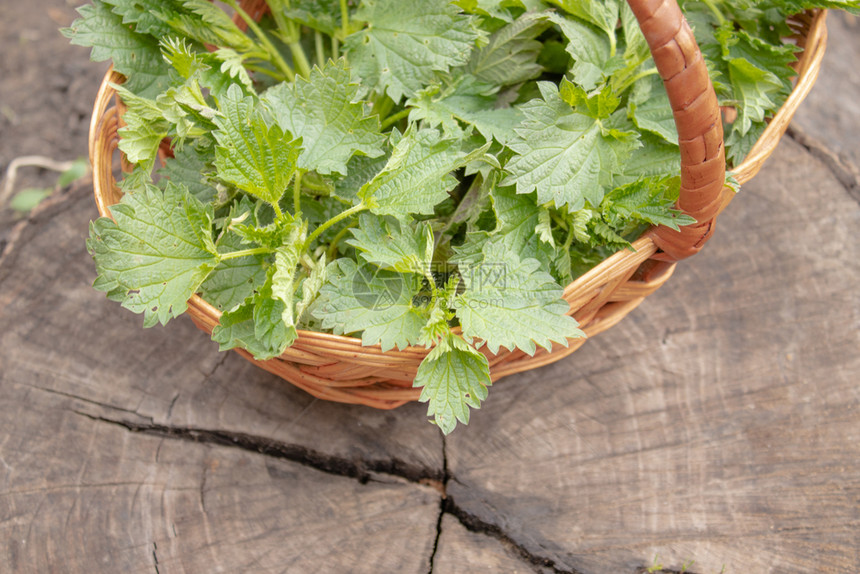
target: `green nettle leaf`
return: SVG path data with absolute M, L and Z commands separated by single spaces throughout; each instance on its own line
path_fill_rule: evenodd
M 521 259 L 505 247 L 503 241 L 495 240 L 486 243 L 483 249 L 483 261 L 467 269 L 460 268 L 466 289 L 455 301 L 456 316 L 460 320 L 464 337 L 478 339 L 486 343 L 491 352 L 497 353 L 501 346 L 511 350 L 517 348 L 531 355 L 536 351 L 536 344 L 550 351 L 553 341 L 567 346 L 567 339 L 585 336 L 574 319 L 565 314 L 570 307 L 562 297 L 562 290 L 548 273 L 540 270 L 541 264 L 535 259 Z
M 632 10 L 627 2 L 620 2 L 620 18 L 624 35 L 625 44 L 624 57 L 625 62 L 633 64 L 647 60 L 650 56 L 650 49 Z
M 659 76 L 651 75 L 635 83 L 631 93 L 628 108 L 629 116 L 640 129 L 649 131 L 660 136 L 668 142 L 678 145 L 678 137 L 673 114 L 666 91 Z
M 341 31 L 342 23 L 339 0 L 294 0 L 286 3 L 289 7 L 283 8 L 284 15 L 288 18 L 308 27 L 332 36 Z
M 232 19 L 226 12 L 207 0 L 179 0 L 185 10 L 181 12 L 162 13 L 158 15 L 163 19 L 176 31 L 200 43 L 231 48 L 243 52 L 255 50 L 255 44 L 247 35 L 243 33 Z
M 329 63 L 321 70 L 315 67 L 311 72 L 309 79 L 298 77 L 294 84 L 282 83 L 272 88 L 263 95 L 263 101 L 271 111 L 277 123 L 287 133 L 302 134 L 303 148 L 298 161 L 299 167 L 304 170 L 313 170 L 321 174 L 336 172 L 342 175 L 347 174 L 347 163 L 354 154 L 376 157 L 382 155 L 385 138 L 379 131 L 379 121 L 377 116 L 367 116 L 364 104 L 357 100 L 360 85 L 351 82 L 350 72 L 344 59 Z
M 619 4 L 617 0 L 547 0 L 549 4 L 553 4 L 572 15 L 593 25 L 596 26 L 609 35 L 614 36 L 615 28 L 619 18 Z
M 413 298 L 420 292 L 421 284 L 420 275 L 381 270 L 371 265 L 358 266 L 351 259 L 340 259 L 329 265 L 327 282 L 321 290 L 322 302 L 313 308 L 314 316 L 322 321 L 323 328 L 330 329 L 337 334 L 349 334 L 361 332 L 362 344 L 368 346 L 378 344 L 386 351 L 396 347 L 400 349 L 420 343 L 422 329 L 427 320 L 427 309 L 414 304 Z
M 734 31 L 726 25 L 716 31 L 715 36 L 721 47 L 723 60 L 727 66 L 733 97 L 738 106 L 738 117 L 731 128 L 741 136 L 745 135 L 750 129 L 753 123 L 762 123 L 765 117 L 778 108 L 791 91 L 791 79 L 794 73 L 790 66 L 796 59 L 795 54 L 796 48 L 792 46 L 774 46 L 751 36 L 743 31 Z
M 612 129 L 609 122 L 593 118 L 575 111 L 562 100 L 555 84 L 543 82 L 539 84 L 543 99 L 530 101 L 520 107 L 527 119 L 516 130 L 518 137 L 508 144 L 517 155 L 506 165 L 509 176 L 501 185 L 516 185 L 518 193 L 530 193 L 536 189 L 539 203 L 552 203 L 559 208 L 566 205 L 571 212 L 581 209 L 587 200 L 593 207 L 599 204 L 612 175 L 638 144 L 635 132 Z
M 296 223 L 289 214 L 285 214 L 268 225 L 263 226 L 253 221 L 238 220 L 231 224 L 230 229 L 240 237 L 243 242 L 255 244 L 274 250 L 292 241 L 296 231 Z
M 497 19 L 507 22 L 513 21 L 511 14 L 506 8 L 511 7 L 516 7 L 523 8 L 522 2 L 515 0 L 453 0 L 453 4 L 470 13 Z
M 174 157 L 166 159 L 164 167 L 158 171 L 160 175 L 177 184 L 185 185 L 190 193 L 203 203 L 212 203 L 217 199 L 219 194 L 214 184 L 210 181 L 209 176 L 215 173 L 213 165 L 214 155 L 212 148 L 205 148 L 194 145 L 187 145 L 174 150 Z
M 754 122 L 763 122 L 766 114 L 770 110 L 775 108 L 777 99 L 782 89 L 782 84 L 774 74 L 756 67 L 744 59 L 736 58 L 728 62 L 729 74 L 736 97 L 739 101 L 738 116 L 732 128 L 743 136 L 749 130 Z
M 194 80 L 207 89 L 217 98 L 222 98 L 232 84 L 238 84 L 251 94 L 253 86 L 247 71 L 241 66 L 244 60 L 243 56 L 231 49 L 219 49 L 214 52 L 200 52 L 191 47 L 184 39 L 169 37 L 162 40 L 161 45 L 163 55 L 180 76 L 188 80 Z
M 281 300 L 272 298 L 271 273 L 270 278 L 252 298 L 233 310 L 222 314 L 219 324 L 213 330 L 212 339 L 219 343 L 222 351 L 237 348 L 245 348 L 258 360 L 267 360 L 280 356 L 295 340 L 297 335 L 295 327 L 286 325 L 282 318 L 288 306 Z
M 566 49 L 575 62 L 570 71 L 572 80 L 589 92 L 594 89 L 617 67 L 618 63 L 613 61 L 611 45 L 607 35 L 582 21 L 551 13 L 548 17 L 553 23 L 557 25 L 568 41 Z
M 726 137 L 725 141 L 727 160 L 734 166 L 739 166 L 761 136 L 768 124 L 764 121 L 760 122 L 753 122 L 747 132 L 742 135 L 739 129 L 734 129 L 730 130 Z
M 163 139 L 168 135 L 170 124 L 164 117 L 161 109 L 156 102 L 136 95 L 122 86 L 114 86 L 127 109 L 122 117 L 125 125 L 117 130 L 120 137 L 118 146 L 130 162 L 140 165 L 149 172 L 153 169 L 159 147 Z
M 186 310 L 188 300 L 220 261 L 211 239 L 211 210 L 203 206 L 180 185 L 168 183 L 163 192 L 150 184 L 133 193 L 126 193 L 119 204 L 112 206 L 111 211 L 116 221 L 103 216 L 91 224 L 87 246 L 95 260 L 98 273 L 94 286 L 132 311 L 144 314 L 144 326 L 152 326 L 158 322 L 166 324 L 170 318 L 178 316 Z
M 346 242 L 358 250 L 364 260 L 382 268 L 404 273 L 413 273 L 422 274 L 429 269 L 433 252 L 433 231 L 428 221 L 414 224 L 402 223 L 391 217 L 380 217 L 363 213 L 359 221 L 359 228 L 351 230 L 354 238 Z
M 470 415 L 469 408 L 480 408 L 480 402 L 487 398 L 488 388 L 492 384 L 487 358 L 458 337 L 448 333 L 424 359 L 420 365 L 413 386 L 422 388 L 419 400 L 428 403 L 428 416 L 433 417 L 433 422 L 447 435 L 453 431 L 458 421 L 468 425 Z
M 259 254 L 222 261 L 200 287 L 201 294 L 205 300 L 220 310 L 224 311 L 234 309 L 241 304 L 259 288 L 263 285 L 266 279 L 266 270 L 263 264 L 265 258 Z
M 624 186 L 619 187 L 607 194 L 601 206 L 605 218 L 618 228 L 630 221 L 639 221 L 655 225 L 663 225 L 678 230 L 680 225 L 688 225 L 696 222 L 693 218 L 673 208 L 678 196 L 680 182 L 679 176 L 668 178 L 645 178 Z
M 353 203 L 359 202 L 358 194 L 361 188 L 382 171 L 388 162 L 390 156 L 385 154 L 378 157 L 372 158 L 365 156 L 354 155 L 347 165 L 347 175 L 334 183 L 334 195 L 341 199 Z
M 275 259 L 271 274 L 272 279 L 271 286 L 271 295 L 274 301 L 282 303 L 281 316 L 281 322 L 287 331 L 285 337 L 291 344 L 297 336 L 294 303 L 294 295 L 296 291 L 296 272 L 302 254 L 299 247 L 304 238 L 305 233 L 294 233 L 287 244 L 278 248 L 275 252 Z
M 680 171 L 680 153 L 677 145 L 668 143 L 661 137 L 645 132 L 640 135 L 641 146 L 634 150 L 621 167 L 618 174 L 613 177 L 613 186 L 630 183 L 643 177 L 660 176 L 670 176 L 677 175 Z
M 602 90 L 589 94 L 581 87 L 564 78 L 559 86 L 559 94 L 561 98 L 578 112 L 595 119 L 602 120 L 608 119 L 620 104 L 620 100 L 608 84 Z
M 515 21 L 505 26 L 491 35 L 487 45 L 474 52 L 465 70 L 480 81 L 500 87 L 518 84 L 538 77 L 543 72 L 543 67 L 537 63 L 543 44 L 535 39 L 551 25 L 545 13 L 526 13 Z
M 497 226 L 493 233 L 498 236 L 505 246 L 521 259 L 533 258 L 547 264 L 556 257 L 556 248 L 544 242 L 534 233 L 541 223 L 541 213 L 548 213 L 545 209 L 540 208 L 536 202 L 535 194 L 517 194 L 514 187 L 497 187 L 492 191 L 493 205 L 498 221 Z
M 174 32 L 165 21 L 165 15 L 171 12 L 184 12 L 175 0 L 136 0 L 131 2 L 127 0 L 103 0 L 104 4 L 110 5 L 113 13 L 122 17 L 122 22 L 133 29 L 139 34 L 146 34 L 158 39 L 164 37 Z
M 242 304 L 242 305 L 232 310 L 222 313 L 218 324 L 214 328 L 212 334 L 212 340 L 219 343 L 219 350 L 224 351 L 236 348 L 242 348 L 248 350 L 257 360 L 267 360 L 279 356 L 279 352 L 266 346 L 257 340 L 255 333 L 254 302 Z M 279 320 L 279 316 L 275 314 L 274 320 Z
M 480 36 L 470 17 L 462 14 L 447 0 L 364 0 L 355 17 L 368 23 L 368 27 L 346 38 L 345 48 L 356 73 L 368 86 L 384 91 L 397 103 L 404 95 L 413 96 L 419 90 L 433 81 L 436 71 L 447 72 L 451 67 L 466 64 L 472 49 Z
M 213 330 L 212 339 L 220 343 L 221 351 L 237 347 L 246 349 L 259 360 L 267 360 L 281 355 L 297 338 L 296 320 L 298 316 L 294 306 L 294 296 L 297 287 L 296 272 L 301 254 L 296 245 L 304 239 L 305 229 L 297 220 L 289 225 L 289 240 L 275 250 L 273 264 L 265 270 L 262 285 L 256 275 L 254 289 L 241 304 L 222 314 L 220 324 Z
M 373 212 L 379 215 L 393 215 L 402 219 L 411 214 L 432 214 L 435 206 L 448 196 L 447 192 L 457 186 L 457 181 L 451 172 L 484 155 L 490 144 L 467 153 L 462 150 L 461 139 L 445 139 L 435 130 L 410 128 L 395 145 L 392 155 L 382 171 L 360 189 L 358 197 L 368 203 Z
M 218 130 L 213 134 L 217 142 L 215 164 L 219 177 L 246 192 L 273 205 L 277 203 L 283 195 L 296 170 L 301 144 L 301 138 L 294 140 L 277 125 L 268 126 L 256 107 L 254 98 L 250 96 L 245 97 L 240 87 L 232 85 L 221 102 L 221 115 L 214 117 Z
M 201 294 L 206 301 L 222 311 L 233 310 L 256 292 L 267 280 L 267 271 L 264 263 L 268 258 L 263 254 L 254 254 L 246 256 L 222 260 L 200 287 Z M 233 207 L 224 224 L 228 229 L 231 222 L 241 220 L 252 226 L 256 226 L 257 222 L 252 202 L 247 198 L 243 199 Z M 224 228 L 218 244 L 219 253 L 238 251 L 247 247 L 242 237 Z
M 109 5 L 100 0 L 94 0 L 92 5 L 84 5 L 77 10 L 81 17 L 72 23 L 71 27 L 63 29 L 62 33 L 71 40 L 72 44 L 92 48 L 91 57 L 94 61 L 112 60 L 114 69 L 127 77 L 126 88 L 137 95 L 148 98 L 154 98 L 168 86 L 168 66 L 161 56 L 158 41 L 153 37 L 137 33 L 123 22 L 122 16 L 114 13 Z
M 315 263 L 309 274 L 301 283 L 302 297 L 296 304 L 296 324 L 300 323 L 305 313 L 315 301 L 319 295 L 321 289 L 327 278 L 326 254 L 324 252 Z
M 555 248 L 555 239 L 553 235 L 553 231 L 551 215 L 548 209 L 544 208 L 540 208 L 538 215 L 538 222 L 535 227 L 535 231 L 540 239 L 541 242 L 549 245 Z
M 498 97 L 496 87 L 480 82 L 469 74 L 456 79 L 450 78 L 448 85 L 434 84 L 420 91 L 415 97 L 408 100 L 407 105 L 411 107 L 410 121 L 423 120 L 428 127 L 436 127 L 441 125 L 445 134 L 457 136 L 462 130 L 460 122 L 471 125 L 488 140 L 495 139 L 503 144 L 514 137 L 514 128 L 522 122 L 523 115 L 518 109 L 509 107 L 496 107 Z

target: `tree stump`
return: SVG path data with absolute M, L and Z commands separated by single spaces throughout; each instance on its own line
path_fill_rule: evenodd
M 91 289 L 95 271 L 84 244 L 88 222 L 97 215 L 87 183 L 77 185 L 50 200 L 24 221 L 0 236 L 0 393 L 0 572 L 24 573 L 398 572 L 686 573 L 853 572 L 860 570 L 860 386 L 860 208 L 856 185 L 859 79 L 844 64 L 860 62 L 860 33 L 850 17 L 831 15 L 831 47 L 819 86 L 773 158 L 720 219 L 715 237 L 701 254 L 680 264 L 671 280 L 627 319 L 560 363 L 499 381 L 471 423 L 443 441 L 418 404 L 387 412 L 321 402 L 249 364 L 233 353 L 224 354 L 185 318 L 153 330 L 141 330 L 141 320 Z M 41 10 L 18 10 L 4 23 L 3 44 L 14 40 L 11 29 L 52 28 Z M 86 52 L 70 48 L 68 54 L 97 78 L 100 67 L 85 68 Z M 12 69 L 3 83 L 35 81 L 23 70 Z M 13 142 L 4 141 L 0 158 L 17 152 Z M 822 115 L 838 119 L 839 130 L 828 128 Z

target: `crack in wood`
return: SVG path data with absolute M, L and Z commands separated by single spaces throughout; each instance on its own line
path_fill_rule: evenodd
M 680 570 L 663 569 L 663 568 L 655 570 L 653 566 L 649 567 L 644 566 L 637 568 L 634 572 L 634 574 L 697 574 L 694 572 L 683 568 Z
M 434 544 L 429 560 L 429 567 L 428 574 L 433 574 L 435 557 L 437 553 L 442 532 L 442 522 L 446 511 L 447 487 L 450 477 L 448 466 L 446 436 L 441 433 L 442 447 L 443 475 L 442 480 L 439 512 L 437 516 Z
M 356 460 L 320 452 L 301 445 L 285 443 L 259 436 L 224 430 L 165 425 L 154 423 L 142 423 L 99 416 L 79 411 L 74 412 L 92 420 L 120 426 L 131 432 L 174 439 L 236 448 L 279 459 L 291 461 L 329 474 L 356 479 L 363 484 L 370 482 L 380 482 L 374 475 L 386 475 L 400 478 L 410 482 L 433 487 L 441 491 L 444 475 L 443 471 L 411 464 L 399 459 Z
M 469 531 L 494 538 L 526 562 L 538 568 L 547 569 L 555 574 L 583 574 L 577 570 L 566 570 L 558 567 L 554 560 L 533 553 L 498 526 L 485 521 L 459 507 L 446 493 L 447 483 L 455 478 L 449 471 L 444 438 L 443 443 L 443 466 L 441 470 L 410 464 L 395 458 L 387 460 L 358 460 L 322 453 L 300 445 L 284 443 L 258 436 L 223 430 L 173 426 L 151 423 L 142 423 L 99 416 L 79 411 L 72 411 L 93 421 L 119 426 L 131 432 L 178 440 L 236 448 L 279 459 L 297 463 L 328 474 L 356 479 L 363 484 L 370 482 L 382 482 L 374 475 L 386 475 L 396 477 L 409 482 L 432 487 L 440 492 L 440 511 L 437 517 L 435 540 L 429 563 L 431 574 L 442 531 L 442 521 L 445 514 L 451 514 Z
M 469 531 L 485 535 L 495 539 L 526 562 L 538 568 L 550 571 L 554 574 L 585 574 L 576 569 L 561 569 L 553 559 L 537 555 L 518 542 L 497 525 L 490 523 L 463 509 L 449 496 L 445 501 L 445 513 L 452 515 Z
M 32 385 L 26 385 L 30 388 L 50 394 L 56 395 L 99 407 L 103 409 L 127 413 L 136 416 L 153 423 L 152 417 L 143 415 L 134 410 L 125 408 L 91 399 L 86 398 L 75 394 L 69 393 L 54 389 Z M 79 412 L 78 414 L 84 414 Z
M 839 182 L 854 201 L 860 203 L 860 170 L 850 162 L 840 158 L 838 154 L 832 150 L 824 143 L 806 133 L 795 124 L 791 124 L 786 131 L 786 135 L 802 147 L 812 156 L 824 164 Z

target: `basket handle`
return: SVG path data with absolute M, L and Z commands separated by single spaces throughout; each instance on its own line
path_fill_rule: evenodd
M 661 251 L 652 258 L 667 261 L 676 261 L 697 253 L 713 233 L 725 181 L 725 160 L 721 112 L 704 60 L 691 30 L 675 0 L 628 0 L 648 44 L 669 97 L 679 138 L 681 161 L 681 183 L 678 208 L 695 219 L 698 223 L 682 227 L 679 232 L 664 226 L 654 227 L 648 234 Z

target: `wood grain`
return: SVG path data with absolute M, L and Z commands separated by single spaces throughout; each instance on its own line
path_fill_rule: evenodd
M 179 439 L 133 433 L 121 427 L 80 414 L 68 397 L 49 395 L 4 377 L 0 386 L 0 435 L 2 439 L 0 534 L 3 572 L 67 573 L 71 572 L 224 573 L 247 572 L 416 572 L 428 569 L 438 511 L 438 494 L 431 488 L 397 481 L 360 483 L 356 480 L 323 473 L 298 464 L 223 446 L 201 445 Z
M 433 572 L 439 574 L 496 574 L 500 573 L 517 574 L 550 573 L 550 569 L 534 565 L 524 559 L 511 547 L 491 537 L 470 531 L 450 514 L 445 514 L 441 522 L 440 535 L 433 563 Z

